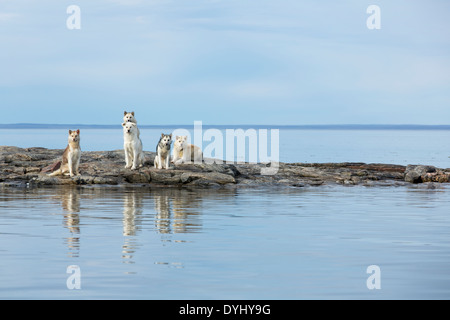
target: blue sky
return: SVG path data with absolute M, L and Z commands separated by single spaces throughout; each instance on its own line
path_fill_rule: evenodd
M 445 0 L 421 1 L 408 0 L 386 1 L 369 0 L 318 1 L 282 0 L 74 0 L 0 0 L 0 107 L 3 112 L 0 123 L 46 123 L 111 124 L 120 123 L 124 110 L 135 110 L 140 124 L 192 124 L 194 120 L 201 120 L 205 124 L 265 124 L 288 125 L 315 124 L 450 124 L 450 2 Z M 370 30 L 366 27 L 367 7 L 373 3 L 381 8 L 381 30 Z M 81 8 L 81 30 L 67 30 L 67 6 L 75 4 Z

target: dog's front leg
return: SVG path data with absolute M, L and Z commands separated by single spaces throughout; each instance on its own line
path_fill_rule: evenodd
M 160 154 L 158 154 L 158 169 L 162 169 L 163 167 L 162 159 Z
M 167 154 L 166 158 L 165 159 L 165 169 L 169 169 L 170 163 L 170 154 Z
M 175 149 L 174 149 L 172 157 L 171 163 L 175 164 L 179 159 L 179 151 Z
M 80 176 L 79 169 L 80 163 L 80 159 L 77 159 L 76 163 L 75 164 L 75 169 L 74 167 L 75 174 L 76 176 Z
M 133 151 L 132 157 L 133 156 L 132 162 L 133 164 L 131 169 L 133 170 L 137 170 L 139 160 L 140 156 L 138 148 L 135 147 Z
M 125 154 L 125 159 L 126 163 L 125 168 L 127 169 L 131 168 L 132 165 L 131 160 L 131 155 L 127 147 L 124 148 Z
M 68 164 L 70 177 L 73 177 L 74 175 L 73 164 L 73 160 L 70 154 L 69 155 L 68 160 Z

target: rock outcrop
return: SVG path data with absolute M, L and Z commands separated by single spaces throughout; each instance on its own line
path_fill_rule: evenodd
M 47 174 L 58 168 L 63 150 L 55 150 L 40 148 L 31 148 L 23 149 L 15 147 L 0 147 L 0 186 L 23 186 L 78 185 L 147 185 L 157 187 L 225 187 L 279 186 L 302 187 L 329 184 L 358 185 L 399 185 L 430 182 L 441 183 L 450 182 L 450 169 L 441 169 L 430 166 L 405 166 L 381 164 L 347 163 L 324 163 L 316 164 L 296 163 L 288 164 L 280 163 L 278 168 L 273 175 L 264 175 L 260 173 L 269 165 L 261 164 L 220 164 L 216 163 L 186 164 L 180 165 L 168 170 L 160 170 L 153 168 L 155 153 L 145 152 L 146 161 L 144 167 L 134 171 L 124 168 L 124 154 L 123 150 L 92 152 L 83 152 L 80 167 L 81 176 L 73 177 L 51 177 Z

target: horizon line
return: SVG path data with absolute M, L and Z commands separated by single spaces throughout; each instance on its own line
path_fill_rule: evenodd
M 366 129 L 379 130 L 385 129 L 399 130 L 418 129 L 427 130 L 450 130 L 450 124 L 433 125 L 425 124 L 302 124 L 298 125 L 256 124 L 230 124 L 216 125 L 202 124 L 202 127 L 211 128 L 242 128 L 287 129 L 335 129 L 362 130 Z M 120 124 L 115 125 L 113 124 L 52 124 L 30 123 L 15 123 L 13 124 L 0 124 L 0 129 L 72 129 L 76 128 L 81 129 L 108 129 L 121 128 Z M 195 126 L 192 124 L 186 125 L 163 124 L 159 125 L 139 125 L 139 127 L 144 129 L 169 128 L 187 128 Z

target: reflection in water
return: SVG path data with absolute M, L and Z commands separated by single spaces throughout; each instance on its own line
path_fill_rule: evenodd
M 196 232 L 201 228 L 201 224 L 199 217 L 202 207 L 202 203 L 205 192 L 202 192 L 202 197 L 197 193 L 193 193 L 192 191 L 175 189 L 163 189 L 152 193 L 154 200 L 156 213 L 155 222 L 156 229 L 162 234 L 181 233 L 189 233 Z
M 133 258 L 134 253 L 137 249 L 138 245 L 134 237 L 141 226 L 142 216 L 144 209 L 144 194 L 137 190 L 131 189 L 124 192 L 123 197 L 123 230 L 124 242 L 122 246 L 122 258 L 124 263 L 134 263 Z
M 68 248 L 68 257 L 79 257 L 80 245 L 80 214 L 79 216 L 80 208 L 80 190 L 77 188 L 63 188 L 58 190 L 59 196 L 61 199 L 62 207 L 64 211 L 64 226 L 70 231 L 71 235 L 64 240 Z
M 217 200 L 233 199 L 236 195 L 236 190 L 208 190 L 204 189 L 192 190 L 169 188 L 154 189 L 150 188 L 95 188 L 75 186 L 61 186 L 57 188 L 42 188 L 22 190 L 10 190 L 15 196 L 0 197 L 0 203 L 4 201 L 19 200 L 41 201 L 43 197 L 50 197 L 62 210 L 63 226 L 69 233 L 64 239 L 64 243 L 67 248 L 67 255 L 71 258 L 80 258 L 81 244 L 80 244 L 82 224 L 80 222 L 82 216 L 88 227 L 97 221 L 103 226 L 116 225 L 117 217 L 117 211 L 121 212 L 122 231 L 123 243 L 121 247 L 121 257 L 123 263 L 134 263 L 134 257 L 137 251 L 142 244 L 142 239 L 139 234 L 142 229 L 153 230 L 162 235 L 161 240 L 164 243 L 172 242 L 170 235 L 176 234 L 198 233 L 202 228 L 201 214 L 217 205 Z M 176 262 L 167 262 L 155 261 L 155 263 L 179 268 L 180 264 Z M 173 242 L 186 242 L 180 238 Z
M 123 236 L 134 236 L 139 228 L 140 222 L 144 208 L 143 201 L 144 197 L 143 193 L 135 190 L 128 190 L 123 195 Z
M 389 290 L 381 290 L 376 298 L 441 298 L 449 296 L 450 276 L 448 265 L 450 258 L 450 244 L 448 234 L 450 219 L 448 212 L 450 198 L 449 187 L 430 189 L 424 185 L 404 187 L 363 187 L 325 186 L 313 188 L 213 190 L 189 190 L 113 187 L 69 187 L 46 189 L 16 189 L 0 188 L 0 297 L 74 298 L 73 292 L 63 292 L 67 266 L 76 265 L 89 272 L 89 289 L 82 292 L 84 298 L 143 298 L 196 298 L 215 297 L 227 299 L 231 297 L 245 298 L 324 298 L 343 297 L 372 299 L 374 293 L 366 290 L 367 266 L 377 264 L 385 274 L 389 273 Z

